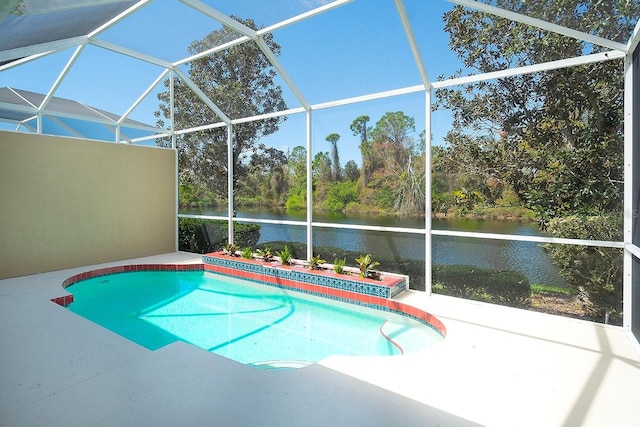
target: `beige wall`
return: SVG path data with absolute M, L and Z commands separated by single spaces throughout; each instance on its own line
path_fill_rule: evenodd
M 97 263 L 175 251 L 175 154 L 172 150 L 0 131 L 0 279 Z

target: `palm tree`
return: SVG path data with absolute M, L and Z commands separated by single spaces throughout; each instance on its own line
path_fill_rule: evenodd
M 336 133 L 332 133 L 326 137 L 326 141 L 330 142 L 332 145 L 331 157 L 332 161 L 332 181 L 335 182 L 339 180 L 340 176 L 340 170 L 339 157 L 338 152 L 337 143 L 340 138 L 340 135 Z
M 355 118 L 350 127 L 354 135 L 360 135 L 361 139 L 361 143 L 360 148 L 362 156 L 362 186 L 366 187 L 370 173 L 370 161 L 371 149 L 367 135 L 367 123 L 370 119 L 369 116 L 364 115 Z

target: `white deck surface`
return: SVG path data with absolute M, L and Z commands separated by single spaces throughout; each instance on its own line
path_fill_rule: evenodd
M 266 371 L 252 368 L 180 342 L 152 352 L 80 317 L 48 300 L 67 294 L 60 286 L 63 280 L 79 272 L 120 264 L 172 262 L 200 262 L 200 255 L 177 253 L 34 275 L 0 281 L 0 426 L 262 426 L 640 426 L 640 358 L 636 345 L 622 329 L 587 322 L 439 296 L 427 297 L 422 293 L 408 293 L 401 300 L 425 309 L 441 319 L 449 332 L 444 342 L 423 352 L 395 357 L 334 357 L 300 370 Z

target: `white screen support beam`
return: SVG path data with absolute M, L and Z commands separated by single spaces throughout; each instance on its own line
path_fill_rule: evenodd
M 623 239 L 625 246 L 623 254 L 623 328 L 631 330 L 632 316 L 636 316 L 640 313 L 633 313 L 632 297 L 633 287 L 633 253 L 627 249 L 633 245 L 633 217 L 639 213 L 633 211 L 633 168 L 639 166 L 633 164 L 634 120 L 634 115 L 639 113 L 634 111 L 634 83 L 633 78 L 635 73 L 633 59 L 633 52 L 629 52 L 625 58 L 624 79 L 624 150 L 623 154 L 624 162 L 624 185 L 623 210 L 624 214 L 623 227 Z
M 539 19 L 531 17 L 490 5 L 474 0 L 448 0 L 450 2 L 493 15 L 502 17 L 512 21 L 519 22 L 562 35 L 593 44 L 622 52 L 626 52 L 626 45 L 604 38 L 580 31 L 558 25 Z
M 430 80 L 415 37 L 408 15 L 404 6 L 403 0 L 395 0 L 395 4 L 404 30 L 415 61 L 423 83 L 426 89 L 430 89 Z
M 306 179 L 306 188 L 307 192 L 306 197 L 307 210 L 306 214 L 307 220 L 306 238 L 307 242 L 307 260 L 311 260 L 313 256 L 313 228 L 312 224 L 313 220 L 313 187 L 312 166 L 312 111 L 308 109 L 306 119 L 306 166 L 307 170 Z
M 430 89 L 425 92 L 425 172 L 425 232 L 425 291 L 427 296 L 432 295 L 432 240 L 431 236 L 432 224 L 431 218 L 432 206 L 431 187 L 432 189 L 431 174 L 431 119 L 431 112 L 432 94 Z
M 231 120 L 202 90 L 183 72 L 179 68 L 175 68 L 174 71 L 196 95 L 226 124 L 230 126 Z
M 233 127 L 230 123 L 227 127 L 227 169 L 228 199 L 228 240 L 229 244 L 234 244 L 234 225 L 233 221 L 235 208 L 234 203 L 234 191 L 235 191 L 233 183 L 234 171 L 234 161 L 233 138 Z

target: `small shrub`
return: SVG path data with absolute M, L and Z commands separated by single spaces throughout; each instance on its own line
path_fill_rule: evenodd
M 326 261 L 322 259 L 320 255 L 316 255 L 310 259 L 308 264 L 310 269 L 318 269 L 318 268 L 320 264 L 324 264 Z
M 239 249 L 239 247 L 237 245 L 233 244 L 226 244 L 224 248 L 225 252 L 230 256 L 237 256 L 237 253 L 236 253 Z
M 360 272 L 360 277 L 363 278 L 371 277 L 371 271 L 381 264 L 377 261 L 373 261 L 370 254 L 361 255 L 361 256 L 355 260 L 358 264 Z
M 575 290 L 581 295 L 584 309 L 593 320 L 606 323 L 622 324 L 623 296 L 623 250 L 619 248 L 611 248 L 575 245 L 546 244 L 542 246 L 550 257 L 554 265 L 560 269 L 560 273 Z M 623 237 L 623 214 L 619 212 L 594 216 L 571 216 L 552 219 L 548 224 L 548 232 L 557 237 L 611 241 L 620 241 Z
M 346 257 L 342 259 L 334 259 L 334 271 L 338 274 L 345 274 L 344 266 L 346 265 Z
M 529 281 L 523 274 L 513 271 L 509 271 L 486 269 L 468 265 L 433 265 L 433 285 L 432 290 L 436 293 L 515 307 L 525 307 L 529 305 L 531 293 Z
M 194 253 L 208 253 L 223 249 L 228 243 L 228 225 L 227 221 L 197 219 L 198 218 L 179 218 L 178 223 L 178 232 L 179 250 Z M 256 224 L 235 223 L 234 226 L 234 243 L 239 246 L 246 246 L 255 247 L 260 237 L 260 225 Z
M 253 252 L 251 248 L 249 247 L 244 247 L 246 248 L 242 249 L 241 256 L 242 258 L 247 259 L 252 259 L 253 257 Z
M 265 247 L 261 249 L 258 249 L 257 252 L 258 256 L 262 258 L 263 261 L 268 262 L 272 261 L 273 259 L 273 255 L 270 248 L 269 247 Z
M 282 264 L 290 264 L 292 256 L 292 254 L 288 246 L 289 245 L 285 245 L 283 250 L 281 251 L 277 251 L 276 254 L 281 260 Z

